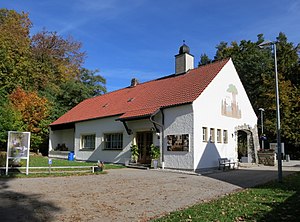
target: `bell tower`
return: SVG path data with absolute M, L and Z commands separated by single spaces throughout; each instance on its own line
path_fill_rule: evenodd
M 179 48 L 179 54 L 175 55 L 175 74 L 185 73 L 186 72 L 191 69 L 194 69 L 194 57 L 191 53 L 190 55 L 190 49 L 185 43 L 185 41 L 183 41 L 183 45 Z

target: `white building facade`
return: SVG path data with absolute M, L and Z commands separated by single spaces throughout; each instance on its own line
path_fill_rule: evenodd
M 64 152 L 73 151 L 77 160 L 94 161 L 100 160 L 105 162 L 118 163 L 124 164 L 131 156 L 131 147 L 134 143 L 139 146 L 139 162 L 148 164 L 151 160 L 149 148 L 151 144 L 160 147 L 161 153 L 160 160 L 166 168 L 184 169 L 193 171 L 218 167 L 218 158 L 227 158 L 238 162 L 238 141 L 237 136 L 239 131 L 245 131 L 248 136 L 248 156 L 249 162 L 257 161 L 256 152 L 259 147 L 256 124 L 257 118 L 231 59 L 222 63 L 217 71 L 217 65 L 212 64 L 189 71 L 190 63 L 185 74 L 176 75 L 152 81 L 129 88 L 123 89 L 124 93 L 115 92 L 98 98 L 101 109 L 105 109 L 116 100 L 116 106 L 121 103 L 125 92 L 132 93 L 129 99 L 125 98 L 127 104 L 126 109 L 120 106 L 118 111 L 110 110 L 103 116 L 96 116 L 79 119 L 80 104 L 60 119 L 50 125 L 49 148 L 49 156 L 54 156 L 61 151 L 58 147 L 68 147 Z M 198 80 L 200 85 L 207 81 L 202 79 L 206 71 L 212 76 L 207 84 L 198 90 L 197 80 L 196 74 L 202 77 Z M 180 53 L 189 53 L 189 48 L 181 49 Z M 150 91 L 144 91 L 148 86 Z M 157 89 L 160 94 L 153 92 Z M 116 116 L 113 112 L 119 112 Z M 169 99 L 170 95 L 175 97 Z M 130 110 L 130 105 L 134 105 Z

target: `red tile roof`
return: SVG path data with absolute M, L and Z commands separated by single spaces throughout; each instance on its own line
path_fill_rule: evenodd
M 226 59 L 193 69 L 184 74 L 170 76 L 139 84 L 134 87 L 128 87 L 99 96 L 84 100 L 65 114 L 52 123 L 51 126 L 56 125 L 70 123 L 99 118 L 119 115 L 118 119 L 126 119 L 142 117 L 151 115 L 160 108 L 172 106 L 189 103 L 192 103 L 204 90 L 220 71 L 229 59 Z

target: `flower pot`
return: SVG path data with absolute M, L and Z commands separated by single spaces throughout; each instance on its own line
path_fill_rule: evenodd
M 155 169 L 159 168 L 158 167 L 158 159 L 152 159 L 151 163 L 151 167 Z

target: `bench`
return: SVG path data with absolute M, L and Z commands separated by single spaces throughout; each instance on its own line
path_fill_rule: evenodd
M 227 158 L 220 158 L 218 159 L 219 165 L 219 170 L 220 170 L 222 166 L 223 170 L 225 170 L 227 166 L 228 169 L 235 169 L 236 163 L 236 162 L 231 160 Z

